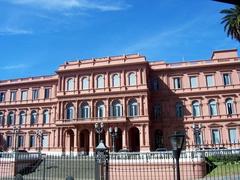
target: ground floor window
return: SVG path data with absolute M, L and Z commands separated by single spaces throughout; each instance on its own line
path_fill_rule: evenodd
M 220 137 L 220 133 L 219 129 L 212 129 L 212 143 L 215 144 L 220 144 L 221 141 Z

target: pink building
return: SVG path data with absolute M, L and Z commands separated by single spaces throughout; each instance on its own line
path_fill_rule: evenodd
M 239 137 L 240 115 L 240 63 L 236 49 L 232 50 L 214 51 L 210 60 L 193 61 L 168 64 L 162 61 L 148 62 L 145 57 L 137 54 L 67 62 L 59 67 L 55 75 L 0 81 L 0 145 L 3 150 L 11 150 L 14 146 L 29 151 L 37 151 L 40 145 L 44 153 L 93 153 L 98 142 L 98 137 L 95 131 L 94 124 L 98 122 L 104 122 L 103 138 L 107 146 L 112 147 L 112 140 L 109 131 L 109 127 L 118 127 L 118 137 L 116 141 L 116 150 L 126 148 L 132 151 L 146 151 L 169 147 L 169 137 L 174 131 L 185 132 L 187 144 L 196 144 L 200 146 L 206 143 L 216 144 L 231 143 L 236 143 Z M 41 140 L 35 135 L 38 130 L 43 131 Z

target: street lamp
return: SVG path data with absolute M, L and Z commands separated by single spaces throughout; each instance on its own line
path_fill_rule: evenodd
M 177 180 L 180 180 L 180 173 L 179 160 L 182 148 L 183 148 L 184 141 L 185 139 L 185 135 L 183 134 L 177 134 L 175 133 L 174 135 L 170 136 L 171 143 L 173 151 L 173 156 L 176 160 L 176 170 Z
M 98 141 L 100 144 L 101 137 L 102 131 L 103 133 L 104 126 L 103 122 L 99 123 L 95 123 L 95 129 L 98 135 Z
M 36 131 L 36 135 L 39 142 L 39 149 L 38 150 L 40 154 L 41 151 L 41 147 L 42 133 L 43 135 L 42 130 L 37 129 L 39 130 Z
M 112 142 L 113 152 L 116 152 L 116 149 L 115 142 L 118 135 L 118 127 L 113 127 L 115 128 L 110 127 L 109 130 L 110 134 L 112 138 Z
M 17 148 L 17 138 L 20 128 L 21 127 L 13 126 L 14 138 L 14 152 L 16 152 Z
M 197 126 L 194 122 L 192 125 L 193 132 L 194 134 L 194 138 L 195 144 L 197 147 L 198 148 L 200 147 L 198 146 L 202 144 L 201 139 L 202 129 L 203 127 L 201 123 L 200 122 Z

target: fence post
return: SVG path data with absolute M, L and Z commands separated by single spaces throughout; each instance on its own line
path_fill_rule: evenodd
M 43 180 L 45 180 L 45 168 L 46 170 L 45 165 L 46 167 L 45 161 L 45 157 L 43 157 Z

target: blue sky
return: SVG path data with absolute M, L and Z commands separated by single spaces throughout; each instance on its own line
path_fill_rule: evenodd
M 206 59 L 210 58 L 212 50 L 239 48 L 239 43 L 226 36 L 220 23 L 222 15 L 218 12 L 222 9 L 231 7 L 231 5 L 215 2 L 211 0 L 202 0 L 200 1 L 192 0 L 103 0 L 0 0 L 0 80 L 52 74 L 64 61 L 78 59 L 135 53 L 139 53 L 146 56 L 149 61 L 164 60 L 169 63 L 183 60 Z

